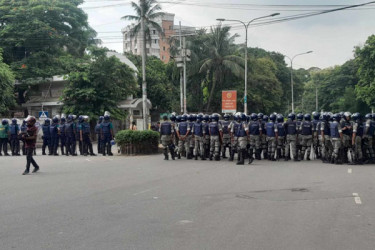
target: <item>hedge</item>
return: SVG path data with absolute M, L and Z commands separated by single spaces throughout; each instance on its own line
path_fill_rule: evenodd
M 117 133 L 115 137 L 116 138 L 116 142 L 121 151 L 122 154 L 130 155 L 139 154 L 151 154 L 158 153 L 159 137 L 160 137 L 159 133 L 154 131 L 148 130 L 142 131 L 126 130 L 122 130 Z

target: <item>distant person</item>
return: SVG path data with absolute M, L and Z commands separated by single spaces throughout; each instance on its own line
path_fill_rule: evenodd
M 1 152 L 2 149 L 3 151 L 5 156 L 9 156 L 8 152 L 8 139 L 10 135 L 8 120 L 4 119 L 3 119 L 0 125 L 0 156 L 2 155 Z
M 23 175 L 25 175 L 29 174 L 30 167 L 31 163 L 34 167 L 33 173 L 37 172 L 40 169 L 38 165 L 33 158 L 33 153 L 35 149 L 36 145 L 37 133 L 38 130 L 35 125 L 36 121 L 35 117 L 28 117 L 30 118 L 26 119 L 27 123 L 27 128 L 26 132 L 21 136 L 24 138 L 25 142 L 25 146 L 27 154 L 26 155 L 27 162 L 25 172 L 24 170 Z
M 130 127 L 130 130 L 137 130 L 136 122 L 134 121 L 133 121 Z

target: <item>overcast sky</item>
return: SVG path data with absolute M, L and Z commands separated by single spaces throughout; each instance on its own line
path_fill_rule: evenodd
M 291 57 L 296 54 L 312 50 L 313 53 L 301 56 L 295 59 L 293 65 L 297 68 L 301 67 L 305 68 L 316 67 L 324 68 L 339 65 L 352 58 L 354 46 L 363 45 L 369 35 L 375 34 L 375 3 L 358 9 L 346 10 L 280 23 L 250 27 L 248 36 L 249 42 L 249 47 L 259 47 L 271 51 L 275 51 Z M 279 18 L 341 7 L 333 5 L 352 5 L 369 2 L 356 0 L 231 0 L 162 0 L 161 1 L 174 3 L 162 3 L 163 11 L 175 14 L 175 24 L 181 21 L 183 25 L 198 27 L 207 27 L 218 24 L 216 18 L 236 19 L 248 21 L 254 18 L 279 12 Z M 130 5 L 130 0 L 88 0 L 81 6 L 88 15 L 90 25 L 98 32 L 98 36 L 103 42 L 103 46 L 123 53 L 121 29 L 131 23 L 120 19 L 123 15 L 135 14 Z M 245 37 L 245 28 L 237 25 L 232 30 L 233 34 L 237 33 L 241 36 L 236 39 L 236 43 L 244 43 Z M 331 5 L 333 6 L 309 6 L 297 7 L 284 5 L 302 5 Z M 283 5 L 285 6 L 263 6 L 265 5 Z M 231 26 L 234 22 L 228 22 Z

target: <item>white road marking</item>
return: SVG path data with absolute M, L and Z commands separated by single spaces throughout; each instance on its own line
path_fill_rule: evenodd
M 92 160 L 89 159 L 87 159 L 85 160 L 90 162 Z
M 179 225 L 183 225 L 191 223 L 193 223 L 193 221 L 187 220 L 180 220 L 182 221 L 178 221 L 177 224 Z
M 349 175 L 350 174 L 352 173 L 352 169 L 350 167 L 348 170 Z
M 158 199 L 160 197 L 153 197 L 153 199 Z
M 112 161 L 114 160 L 106 157 L 102 157 L 105 159 L 111 161 Z
M 155 187 L 141 191 L 133 194 L 134 196 L 148 192 L 153 190 L 159 187 L 158 185 L 157 187 Z
M 353 193 L 353 196 L 356 204 L 362 204 L 360 197 L 359 197 L 358 193 Z

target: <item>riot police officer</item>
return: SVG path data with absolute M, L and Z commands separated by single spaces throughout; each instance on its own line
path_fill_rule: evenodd
M 230 126 L 231 142 L 231 149 L 229 161 L 233 161 L 235 153 L 240 153 L 240 150 L 238 146 L 238 139 L 237 135 L 241 125 L 241 113 L 236 113 L 232 122 Z
M 10 127 L 10 140 L 12 156 L 19 155 L 19 139 L 18 137 L 20 133 L 20 128 L 18 124 L 17 123 L 17 119 L 13 118 Z
M 333 150 L 331 162 L 337 164 L 338 164 L 342 163 L 342 159 L 339 159 L 340 154 L 341 146 L 343 138 L 343 135 L 340 123 L 339 124 L 340 116 L 339 114 L 334 114 L 332 117 L 333 121 L 330 124 L 330 131 L 331 141 L 333 146 Z
M 101 134 L 103 150 L 103 156 L 107 155 L 106 154 L 106 152 L 109 156 L 113 156 L 112 152 L 111 151 L 111 141 L 114 137 L 113 130 L 113 126 L 111 122 L 110 121 L 110 116 L 108 115 L 104 115 L 104 120 L 101 124 Z M 107 153 L 106 151 L 107 149 Z
M 219 115 L 215 113 L 215 114 L 212 115 L 212 121 L 209 125 L 210 143 L 210 155 L 209 159 L 212 160 L 213 156 L 215 160 L 218 161 L 220 160 L 220 156 L 219 152 L 222 140 L 222 128 L 220 123 L 219 122 Z
M 258 161 L 259 160 L 261 159 L 260 152 L 260 148 L 262 133 L 262 129 L 261 124 L 258 118 L 257 114 L 253 113 L 250 116 L 250 121 L 248 125 L 248 129 L 250 137 L 249 161 L 249 165 L 254 159 L 253 155 L 255 152 L 255 157 Z
M 209 158 L 210 152 L 210 142 L 209 125 L 209 115 L 204 115 L 202 125 L 203 123 L 203 132 L 204 142 L 203 140 L 204 146 L 204 152 L 205 158 Z
M 194 143 L 194 141 L 192 137 L 192 128 L 194 124 L 195 117 L 192 113 L 191 115 L 187 115 L 187 122 L 190 129 L 189 130 L 185 140 L 186 142 L 185 147 L 186 145 L 187 155 L 187 159 L 193 159 Z
M 268 147 L 268 160 L 275 161 L 275 157 L 274 159 L 276 147 L 278 139 L 278 133 L 277 124 L 275 124 L 276 119 L 276 115 L 275 114 L 271 114 L 269 118 L 269 122 L 266 123 L 266 131 Z
M 8 151 L 8 139 L 10 135 L 8 120 L 4 119 L 3 119 L 0 125 L 0 156 L 2 155 L 1 152 L 3 150 L 5 156 L 9 156 Z
M 48 155 L 52 155 L 53 152 L 51 148 L 51 138 L 50 123 L 50 119 L 46 119 L 43 124 L 42 127 L 43 136 L 42 137 L 43 141 L 42 150 L 42 155 L 46 155 L 46 152 L 45 150 L 47 147 L 49 152 Z
M 343 162 L 348 164 L 348 160 L 347 156 L 350 148 L 350 154 L 351 152 L 352 132 L 351 113 L 349 112 L 345 112 L 342 119 L 341 120 L 340 125 L 342 130 L 343 138 L 342 145 L 343 150 L 339 151 L 342 153 Z
M 60 131 L 59 126 L 59 119 L 56 117 L 55 116 L 52 120 L 52 124 L 50 126 L 51 145 L 52 154 L 56 156 L 58 156 L 58 154 L 59 138 Z
M 330 122 L 331 117 L 329 113 L 325 112 L 322 116 L 322 119 L 319 124 L 320 130 L 320 132 L 319 139 L 322 146 L 322 159 L 323 163 L 327 163 L 331 162 L 331 159 L 333 151 L 333 147 L 331 142 L 330 133 L 330 125 L 329 120 Z
M 194 150 L 194 154 L 195 160 L 198 160 L 198 157 L 200 154 L 201 160 L 206 160 L 205 156 L 204 147 L 204 141 L 203 130 L 204 130 L 202 122 L 203 118 L 203 115 L 199 114 L 197 117 L 196 121 L 193 125 L 192 130 L 192 132 L 195 144 Z
M 307 155 L 306 159 L 309 160 L 310 160 L 311 148 L 313 137 L 313 125 L 311 121 L 311 115 L 309 114 L 305 114 L 304 116 L 304 120 L 301 125 L 301 147 L 302 145 L 301 151 L 299 156 L 300 160 L 304 160 L 304 157 L 307 150 Z
M 93 151 L 93 148 L 90 137 L 90 130 L 89 117 L 87 116 L 83 116 L 84 121 L 81 123 L 79 128 L 80 134 L 80 140 L 82 143 L 82 145 L 83 155 L 86 156 L 89 154 L 92 156 L 96 156 Z
M 283 160 L 287 161 L 293 157 L 294 161 L 298 161 L 298 156 L 296 147 L 297 137 L 297 124 L 295 120 L 295 114 L 291 112 L 288 116 L 288 120 L 284 123 L 285 125 L 286 138 L 285 153 L 285 159 Z
M 317 159 L 320 159 L 321 157 L 321 144 L 320 146 L 318 137 L 320 133 L 320 132 L 318 129 L 318 125 L 320 122 L 320 116 L 321 116 L 319 112 L 314 112 L 312 113 L 313 117 L 313 122 L 312 120 L 313 128 L 313 146 L 314 152 L 316 156 Z
M 165 116 L 163 117 L 163 121 L 160 125 L 159 129 L 161 142 L 163 146 L 164 156 L 165 156 L 164 160 L 169 160 L 168 151 L 169 150 L 170 155 L 171 153 L 172 160 L 175 160 L 175 154 L 174 156 L 175 150 L 173 142 L 173 127 L 171 122 L 169 121 L 167 116 Z
M 224 120 L 220 122 L 222 123 L 221 124 L 223 132 L 223 137 L 222 150 L 222 157 L 223 159 L 227 158 L 226 155 L 226 148 L 230 149 L 229 150 L 229 155 L 231 151 L 231 139 L 229 126 L 231 122 L 230 121 L 230 115 L 226 114 L 223 116 Z
M 59 126 L 60 134 L 60 142 L 61 154 L 64 155 L 65 155 L 67 150 L 65 150 L 66 148 L 66 135 L 65 131 L 66 119 L 65 117 L 62 117 L 60 121 L 60 128 Z
M 74 123 L 74 119 L 73 115 L 69 115 L 67 119 L 67 123 L 65 125 L 66 144 L 66 149 L 67 147 L 66 154 L 67 156 L 71 155 L 73 156 L 77 156 L 76 151 L 76 124 Z
M 100 126 L 104 119 L 104 116 L 100 116 L 98 120 L 98 122 L 95 127 L 95 132 L 97 140 L 97 149 L 98 153 L 102 153 L 102 149 L 100 135 Z
M 373 137 L 375 130 L 375 123 L 372 119 L 372 113 L 371 115 L 370 113 L 365 115 L 365 128 L 363 140 L 364 144 L 364 151 L 366 154 L 367 159 L 366 160 L 370 163 L 374 163 L 375 156 L 374 151 L 372 146 L 373 144 Z
M 277 128 L 278 132 L 277 149 L 277 159 L 284 158 L 285 158 L 285 146 L 286 134 L 283 115 L 279 114 L 277 116 Z
M 304 116 L 302 113 L 298 113 L 296 117 L 296 123 L 297 133 L 296 146 L 297 154 L 296 152 L 296 156 L 298 159 L 301 153 L 302 147 L 302 138 L 301 136 L 302 124 Z
M 362 138 L 364 134 L 364 128 L 361 115 L 360 113 L 354 113 L 352 117 L 352 118 L 354 122 L 353 127 L 352 144 L 354 148 L 354 161 L 351 163 L 361 165 L 363 164 L 362 143 Z
M 79 115 L 78 119 L 78 123 L 76 125 L 76 139 L 78 142 L 78 147 L 80 155 L 83 155 L 83 143 L 80 139 L 80 129 L 81 125 L 84 121 L 83 115 Z
M 249 134 L 248 132 L 248 128 L 247 121 L 246 123 L 247 118 L 246 114 L 242 113 L 241 116 L 241 122 L 238 130 L 236 135 L 238 139 L 238 159 L 236 164 L 239 165 L 244 165 L 244 161 L 247 156 L 246 157 L 247 151 L 247 143 Z
M 187 117 L 188 116 L 185 115 L 181 116 L 181 121 L 178 125 L 176 132 L 179 138 L 178 153 L 179 151 L 178 158 L 179 159 L 181 159 L 181 154 L 186 157 L 187 155 L 187 151 L 189 148 L 189 141 L 187 141 L 187 137 L 190 131 L 190 127 L 186 121 Z

